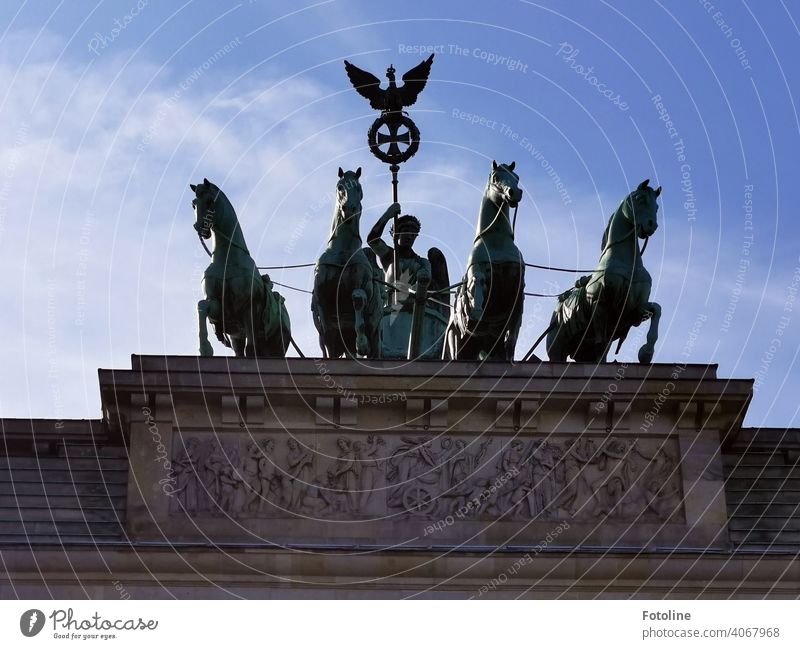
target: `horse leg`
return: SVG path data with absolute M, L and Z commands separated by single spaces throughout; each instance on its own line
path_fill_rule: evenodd
M 381 320 L 383 316 L 383 301 L 381 298 L 380 285 L 373 282 L 371 285 L 371 290 L 370 303 L 372 306 L 368 311 L 367 331 L 373 358 L 380 358 L 382 349 L 381 338 Z
M 565 339 L 565 333 L 566 329 L 564 325 L 559 323 L 558 312 L 560 304 L 552 314 L 549 327 L 550 329 L 546 337 L 546 350 L 549 362 L 567 362 L 568 355 L 567 346 L 567 342 Z
M 492 353 L 499 341 L 495 340 L 485 344 L 485 335 L 481 334 L 482 327 L 481 323 L 486 305 L 486 274 L 475 266 L 471 266 L 466 276 L 461 297 L 463 301 L 463 316 L 467 323 L 467 330 L 462 334 L 459 330 L 455 334 L 457 338 L 455 360 L 483 360 L 487 350 Z
M 513 362 L 519 331 L 521 327 L 524 298 L 524 283 L 520 288 L 519 294 L 517 298 L 513 313 L 510 319 L 505 344 L 505 361 Z
M 209 313 L 209 300 L 203 299 L 198 302 L 197 308 L 198 312 L 199 336 L 199 352 L 201 356 L 209 357 L 214 355 L 213 347 L 210 343 L 208 336 L 207 321 Z
M 257 352 L 255 337 L 256 336 L 252 313 L 245 314 L 243 325 L 245 342 L 245 351 L 244 355 L 250 357 L 255 357 Z
M 230 336 L 231 347 L 232 347 L 234 351 L 236 357 L 242 357 L 246 355 L 245 351 L 246 345 L 246 338 L 237 336 L 237 337 Z
M 466 284 L 466 296 L 470 322 L 478 323 L 482 318 L 485 305 L 485 295 L 486 277 L 484 273 L 480 271 L 476 271 L 473 265 L 468 274 L 468 278 Z
M 457 360 L 458 356 L 458 334 L 457 330 L 458 326 L 457 321 L 464 297 L 465 284 L 463 280 L 456 291 L 447 325 L 443 337 L 443 343 L 442 360 Z
M 654 302 L 647 302 L 647 311 L 649 312 L 650 324 L 646 339 L 646 343 L 641 347 L 638 353 L 639 362 L 643 364 L 650 364 L 654 355 L 655 345 L 658 338 L 658 328 L 661 315 L 661 309 L 660 305 Z
M 363 288 L 353 289 L 352 296 L 355 318 L 355 326 L 356 338 L 355 345 L 356 353 L 363 357 L 369 356 L 370 350 L 370 341 L 366 334 L 366 330 L 364 314 L 364 310 L 367 304 L 367 296 L 366 292 Z
M 442 355 L 442 360 L 455 360 L 456 355 L 455 342 L 455 335 L 452 317 L 451 317 L 445 330 Z

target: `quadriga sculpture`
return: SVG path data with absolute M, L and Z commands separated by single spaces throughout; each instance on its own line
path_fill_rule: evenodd
M 378 357 L 380 353 L 379 338 L 379 325 L 382 312 L 381 286 L 376 280 L 379 271 L 370 250 L 371 260 L 362 247 L 360 228 L 363 192 L 359 180 L 362 171 L 360 167 L 355 171 L 338 171 L 339 177 L 336 188 L 336 203 L 330 235 L 326 249 L 317 261 L 311 307 L 314 323 L 319 333 L 320 345 L 325 358 L 337 358 L 345 354 L 350 357 Z
M 196 216 L 195 229 L 202 241 L 213 237 L 211 262 L 203 274 L 202 286 L 205 297 L 198 304 L 200 355 L 213 356 L 213 349 L 209 341 L 206 320 L 210 321 L 219 341 L 232 348 L 237 356 L 284 356 L 289 345 L 291 336 L 289 316 L 282 296 L 274 291 L 268 275 L 260 275 L 254 261 L 250 255 L 234 209 L 227 197 L 216 185 L 204 179 L 203 183 L 189 186 L 195 195 L 192 203 Z
M 464 278 L 456 293 L 454 308 L 445 335 L 445 358 L 457 360 L 513 360 L 523 312 L 525 268 L 523 256 L 515 244 L 510 208 L 516 208 L 521 200 L 523 191 L 519 188 L 519 177 L 514 171 L 515 163 L 497 165 L 493 160 L 493 166 L 481 204 L 476 235 Z
M 566 361 L 568 356 L 577 361 L 603 363 L 614 340 L 618 341 L 617 352 L 632 326 L 637 326 L 650 318 L 650 325 L 645 344 L 639 349 L 638 358 L 642 364 L 651 364 L 657 339 L 661 307 L 650 299 L 652 280 L 642 262 L 642 252 L 637 239 L 647 240 L 657 229 L 657 200 L 662 188 L 652 189 L 649 185 L 649 180 L 645 180 L 625 198 L 610 219 L 602 238 L 600 261 L 595 272 L 580 279 L 575 286 L 560 296 L 547 333 L 547 350 L 550 361 Z

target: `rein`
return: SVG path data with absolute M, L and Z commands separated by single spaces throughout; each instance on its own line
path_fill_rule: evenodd
M 514 213 L 512 223 L 512 236 L 516 237 L 515 236 L 515 231 L 517 215 L 517 211 L 519 206 L 519 202 L 514 208 Z
M 236 243 L 232 238 L 225 234 L 214 230 L 215 235 L 224 239 L 227 240 L 230 245 L 239 249 L 248 255 L 251 255 L 248 249 Z M 209 257 L 213 257 L 213 256 L 199 230 L 198 229 L 197 233 L 202 245 Z M 216 215 L 216 207 L 221 191 L 219 189 L 214 199 L 214 204 L 215 208 L 213 214 Z M 213 229 L 214 220 L 212 217 L 210 229 Z M 239 225 L 237 221 L 236 226 L 238 229 Z
M 245 247 L 241 246 L 232 240 L 231 238 L 224 234 L 219 232 L 215 232 L 215 235 L 227 240 L 231 246 L 235 247 L 242 251 L 248 255 L 250 255 L 249 250 Z M 209 257 L 213 256 L 200 232 L 197 233 L 202 245 Z
M 339 228 L 358 217 L 359 221 L 363 210 L 361 210 L 348 217 L 344 217 L 341 219 L 336 219 L 327 243 L 330 243 L 339 236 L 338 233 Z M 340 203 L 337 209 L 337 214 L 345 215 Z M 356 232 L 357 236 L 361 241 L 360 233 Z
M 500 203 L 497 212 L 490 223 L 477 234 L 473 242 L 474 243 L 483 237 L 495 224 L 502 211 L 504 205 L 509 203 L 508 199 L 503 198 Z M 517 212 L 519 205 L 518 202 L 514 209 L 514 213 L 512 225 L 512 237 L 515 233 L 515 228 Z M 497 190 L 498 190 L 500 186 L 492 182 L 491 186 Z

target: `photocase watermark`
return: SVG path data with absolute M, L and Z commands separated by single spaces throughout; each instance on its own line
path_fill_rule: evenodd
M 21 156 L 21 149 L 27 144 L 29 125 L 25 122 L 21 122 L 16 132 L 10 152 L 8 162 L 3 172 L 2 183 L 0 186 L 0 242 L 5 230 L 5 224 L 8 211 L 8 200 L 11 190 L 11 186 L 17 171 Z
M 399 401 L 407 402 L 406 392 L 400 392 L 373 394 L 357 394 L 348 388 L 341 385 L 330 373 L 324 358 L 315 358 L 314 363 L 317 367 L 318 372 L 323 383 L 329 388 L 335 391 L 345 400 L 361 404 L 386 404 Z
M 800 258 L 798 258 L 796 266 L 786 291 L 782 312 L 767 348 L 761 358 L 759 367 L 754 377 L 754 392 L 760 389 L 769 370 L 771 364 L 782 345 L 783 336 L 791 321 L 800 286 Z
M 505 54 L 476 47 L 468 47 L 457 44 L 411 44 L 399 43 L 398 48 L 399 54 L 422 55 L 439 54 L 473 58 L 493 66 L 500 66 L 512 72 L 527 73 L 529 65 L 521 59 Z
M 115 639 L 115 634 L 100 634 L 88 633 L 80 634 L 75 632 L 82 631 L 142 631 L 155 630 L 159 624 L 158 620 L 145 620 L 141 618 L 111 619 L 106 618 L 96 612 L 90 618 L 77 618 L 72 608 L 66 609 L 56 609 L 48 616 L 52 621 L 55 639 Z M 70 633 L 58 633 L 58 630 L 72 632 Z
M 753 70 L 746 51 L 742 45 L 740 39 L 734 36 L 734 31 L 732 27 L 727 21 L 722 11 L 716 8 L 714 4 L 708 0 L 698 0 L 699 4 L 711 17 L 722 34 L 728 41 L 729 45 L 734 52 L 743 70 L 748 71 Z
M 627 102 L 623 100 L 620 94 L 611 88 L 604 82 L 600 81 L 594 73 L 594 66 L 590 66 L 586 67 L 576 61 L 580 51 L 571 44 L 565 41 L 559 44 L 559 48 L 556 52 L 556 56 L 561 56 L 562 60 L 569 65 L 570 69 L 578 76 L 586 80 L 587 83 L 595 88 L 597 92 L 614 105 L 621 111 L 625 112 L 629 110 L 629 106 Z
M 116 26 L 111 29 L 108 34 L 102 34 L 96 31 L 88 43 L 88 49 L 98 57 L 100 54 L 100 50 L 104 50 L 116 40 L 120 35 L 135 19 L 148 4 L 148 0 L 139 0 L 121 19 L 115 18 L 114 23 Z
M 754 184 L 745 184 L 743 202 L 742 206 L 744 219 L 744 232 L 742 244 L 740 251 L 740 257 L 736 274 L 728 305 L 723 316 L 723 321 L 720 331 L 727 334 L 730 330 L 730 326 L 743 290 L 745 277 L 750 267 L 750 250 L 754 242 L 753 227 L 753 204 L 752 200 Z
M 696 220 L 697 209 L 691 174 L 692 169 L 691 164 L 687 161 L 686 146 L 678 131 L 674 122 L 659 93 L 652 96 L 651 101 L 657 112 L 659 119 L 663 122 L 669 138 L 670 138 L 677 161 L 680 165 L 681 180 L 680 184 L 683 195 L 683 207 L 687 214 L 687 221 L 692 222 Z
M 89 260 L 91 237 L 91 233 L 94 223 L 94 215 L 91 211 L 87 213 L 80 231 L 78 253 L 78 262 L 76 270 L 76 279 L 75 283 L 76 297 L 76 316 L 74 322 L 77 327 L 82 327 L 84 323 L 85 313 L 87 302 L 86 280 Z
M 143 405 L 141 412 L 145 419 L 145 423 L 155 446 L 157 455 L 153 461 L 162 463 L 163 468 L 167 475 L 157 482 L 161 486 L 163 493 L 168 496 L 172 496 L 176 493 L 177 479 L 166 447 L 160 434 L 158 426 L 149 407 Z
M 559 175 L 549 161 L 544 155 L 529 139 L 513 129 L 508 125 L 502 124 L 499 130 L 500 134 L 510 139 L 516 143 L 536 161 L 537 161 L 553 183 L 561 199 L 564 206 L 571 204 L 572 200 L 569 193 Z
M 694 349 L 701 329 L 704 323 L 708 320 L 708 316 L 702 313 L 698 313 L 692 328 L 690 331 L 685 344 L 681 351 L 681 356 L 685 358 L 690 358 Z
M 63 428 L 63 404 L 59 381 L 60 376 L 57 340 L 57 329 L 56 296 L 58 291 L 56 282 L 52 279 L 48 279 L 47 286 L 47 301 L 46 312 L 47 334 L 47 376 L 50 383 L 50 388 L 54 411 L 56 416 L 55 429 Z
M 539 164 L 553 183 L 561 199 L 564 206 L 571 204 L 572 200 L 560 176 L 546 157 L 527 137 L 514 130 L 510 125 L 489 118 L 484 115 L 467 111 L 454 107 L 450 113 L 452 118 L 485 128 L 496 131 L 501 135 L 508 138 L 517 144 Z
M 120 599 L 127 600 L 131 599 L 130 593 L 126 589 L 122 583 L 118 580 L 113 580 L 112 583 Z
M 523 319 L 518 338 L 520 340 L 532 332 L 538 337 L 549 324 L 553 308 L 551 303 L 544 299 L 535 299 L 530 306 L 526 305 L 523 315 Z M 543 293 L 554 295 L 560 294 L 563 290 L 559 282 L 554 280 L 545 280 L 542 286 Z
M 495 578 L 480 587 L 477 596 L 480 597 L 492 590 L 496 590 L 498 586 L 504 585 L 509 580 L 509 575 L 514 576 L 523 567 L 533 562 L 534 558 L 555 541 L 562 533 L 571 527 L 567 521 L 561 523 L 550 531 L 540 543 L 536 545 L 532 552 L 527 553 L 515 561 L 510 568 L 502 572 Z
M 292 254 L 298 241 L 302 238 L 308 224 L 317 214 L 323 208 L 329 206 L 336 201 L 336 191 L 326 191 L 304 211 L 301 217 L 296 224 L 284 249 L 287 254 Z M 340 181 L 347 186 L 347 189 L 351 189 L 358 184 L 358 180 L 348 177 Z
M 459 108 L 453 108 L 450 115 L 455 119 L 465 121 L 471 124 L 483 127 L 492 130 L 496 130 L 498 125 L 497 120 L 490 119 L 484 115 L 476 113 L 472 113 L 462 110 Z
M 195 68 L 180 82 L 178 87 L 172 95 L 159 104 L 155 117 L 146 130 L 144 135 L 136 147 L 138 151 L 144 152 L 146 148 L 153 140 L 170 111 L 186 91 L 195 83 L 214 65 L 221 59 L 241 44 L 241 37 L 236 37 L 220 48 L 200 65 Z
M 436 532 L 444 529 L 454 524 L 456 519 L 463 519 L 472 514 L 481 510 L 486 503 L 492 502 L 494 495 L 508 482 L 519 475 L 519 469 L 514 467 L 498 477 L 495 480 L 476 495 L 469 499 L 464 503 L 455 511 L 455 515 L 448 515 L 441 519 L 427 526 L 424 531 L 423 536 L 427 536 Z
M 687 362 L 682 362 L 674 364 L 670 379 L 656 396 L 653 400 L 651 408 L 645 413 L 642 423 L 639 428 L 642 432 L 648 432 L 658 418 L 660 413 L 670 396 L 677 386 L 675 382 L 680 378 L 682 374 L 687 368 Z M 703 324 L 707 321 L 708 317 L 702 313 L 698 314 L 688 335 L 687 340 L 681 352 L 681 356 L 686 359 L 690 358 Z
M 618 384 L 625 376 L 626 371 L 628 367 L 628 363 L 620 363 L 616 369 L 614 377 L 612 382 L 610 382 L 598 401 L 593 404 L 592 409 L 593 414 L 599 415 L 605 412 L 607 408 L 607 404 L 613 399 L 613 395 L 618 391 Z

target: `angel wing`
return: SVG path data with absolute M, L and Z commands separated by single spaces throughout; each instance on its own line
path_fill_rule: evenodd
M 385 90 L 380 88 L 381 81 L 372 74 L 352 64 L 345 60 L 344 63 L 347 74 L 352 84 L 360 95 L 368 99 L 372 108 L 381 111 L 384 107 L 384 98 Z
M 430 292 L 437 291 L 448 288 L 450 284 L 449 279 L 449 274 L 446 259 L 442 251 L 435 247 L 429 249 L 427 256 L 431 267 L 431 277 Z M 450 301 L 449 291 L 436 294 L 435 299 L 439 302 L 446 303 L 449 307 Z M 441 310 L 449 317 L 449 309 L 441 306 Z M 435 302 L 433 305 L 438 306 Z
M 433 62 L 434 54 L 431 54 L 429 58 L 419 64 L 405 73 L 402 78 L 404 82 L 403 86 L 399 88 L 402 98 L 402 102 L 404 106 L 410 106 L 415 103 L 418 95 L 424 88 L 428 79 Z

